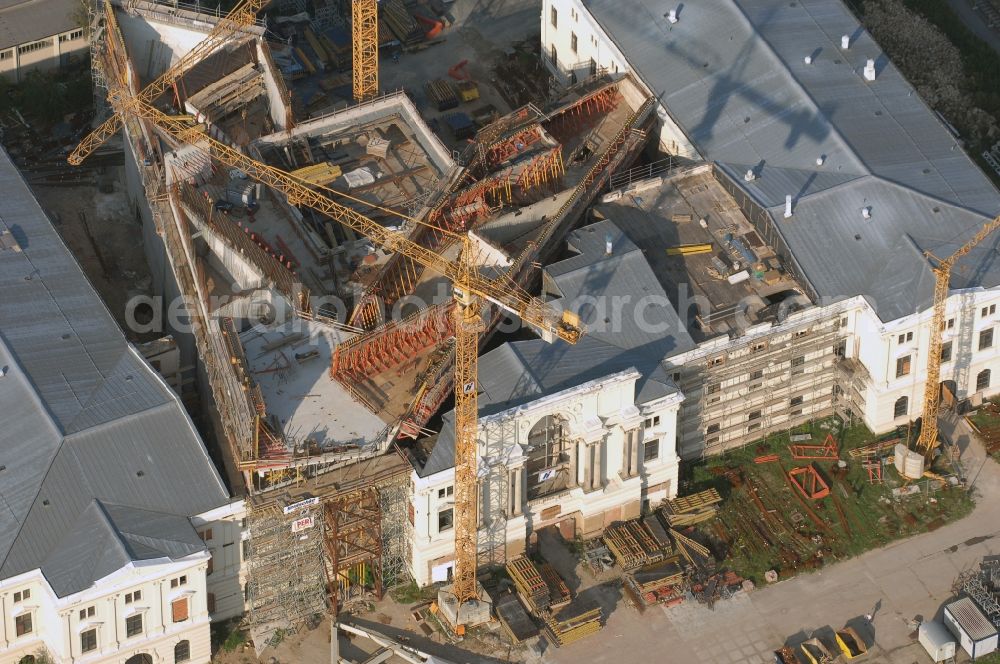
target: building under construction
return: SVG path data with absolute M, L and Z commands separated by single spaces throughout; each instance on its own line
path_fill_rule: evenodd
M 197 364 L 203 396 L 211 395 L 230 482 L 246 487 L 247 517 L 244 570 L 248 610 L 255 642 L 263 646 L 271 635 L 412 576 L 412 465 L 394 443 L 425 437 L 428 424 L 452 392 L 454 354 L 450 288 L 441 276 L 341 225 L 281 188 L 248 176 L 248 168 L 207 156 L 206 145 L 227 145 L 259 174 L 277 168 L 359 215 L 404 234 L 416 245 L 441 256 L 454 256 L 466 234 L 500 281 L 531 289 L 540 264 L 553 255 L 615 169 L 629 163 L 644 144 L 653 120 L 651 99 L 633 79 L 598 76 L 567 90 L 547 111 L 528 105 L 485 125 L 460 154 L 447 150 L 405 93 L 389 93 L 343 109 L 297 118 L 291 99 L 299 80 L 281 69 L 282 45 L 269 43 L 252 17 L 235 27 L 210 16 L 140 1 L 104 6 L 94 17 L 96 78 L 114 95 L 123 90 L 136 95 L 193 45 L 224 28 L 229 32 L 217 47 L 167 85 L 150 106 L 191 128 L 183 140 L 149 118 L 125 114 L 125 137 L 130 190 L 147 226 L 146 247 L 165 296 L 182 296 L 191 333 L 175 330 L 182 353 Z M 489 314 L 488 333 L 503 319 L 498 309 Z
M 147 250 L 165 296 L 183 296 L 191 333 L 174 332 L 214 406 L 228 475 L 247 490 L 245 582 L 255 642 L 411 576 L 420 584 L 449 580 L 455 572 L 456 428 L 452 411 L 457 338 L 447 266 L 471 247 L 481 272 L 512 292 L 542 292 L 546 303 L 576 313 L 589 330 L 578 345 L 550 344 L 525 332 L 500 346 L 489 341 L 506 317 L 501 305 L 485 307 L 479 379 L 465 386 L 479 396 L 479 563 L 496 565 L 522 552 L 531 533 L 554 526 L 567 537 L 588 537 L 677 493 L 679 459 L 711 455 L 832 412 L 856 416 L 878 432 L 913 420 L 924 385 L 934 278 L 922 251 L 949 256 L 1000 208 L 1000 197 L 890 66 L 865 79 L 843 68 L 802 86 L 787 52 L 776 55 L 757 34 L 771 25 L 746 19 L 736 0 L 708 18 L 686 10 L 671 40 L 739 25 L 747 53 L 719 52 L 720 62 L 748 61 L 794 110 L 759 124 L 752 110 L 729 109 L 722 127 L 713 127 L 713 104 L 691 103 L 683 82 L 720 74 L 672 41 L 671 70 L 643 60 L 658 42 L 647 34 L 628 35 L 626 49 L 592 20 L 565 30 L 565 16 L 601 14 L 601 23 L 628 32 L 601 3 L 547 2 L 542 25 L 547 66 L 568 85 L 549 103 L 523 106 L 480 125 L 459 149 L 450 151 L 410 95 L 392 92 L 332 111 L 315 105 L 338 86 L 304 66 L 303 49 L 322 52 L 331 63 L 344 54 L 329 34 L 290 24 L 299 45 L 271 43 L 251 13 L 238 24 L 138 0 L 95 13 L 97 74 L 119 108 L 205 38 L 226 34 L 198 63 L 164 83 L 146 111 L 125 113 L 130 190 L 145 221 Z M 959 396 L 993 394 L 995 288 L 1000 281 L 984 247 L 974 254 L 975 273 L 954 274 L 945 327 L 943 388 Z M 831 81 L 911 130 L 883 143 L 858 133 L 868 122 L 829 116 L 815 105 Z M 630 171 L 635 156 L 655 138 L 671 159 Z M 858 27 L 837 0 L 823 0 L 852 35 Z M 596 49 L 584 75 L 559 64 L 583 61 L 582 43 Z M 750 83 L 736 88 L 773 116 L 774 104 L 752 94 Z M 817 45 L 830 40 L 815 24 L 804 23 Z M 767 2 L 797 21 L 803 9 Z M 885 156 L 906 153 L 906 169 Z M 865 38 L 852 56 L 873 50 Z M 790 137 L 773 133 L 786 122 Z

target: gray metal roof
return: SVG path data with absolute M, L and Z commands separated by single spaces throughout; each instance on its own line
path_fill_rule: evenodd
M 576 345 L 559 342 L 551 344 L 539 339 L 509 342 L 479 357 L 479 413 L 482 418 L 622 371 L 634 369 L 641 373 L 636 385 L 636 403 L 642 404 L 676 393 L 677 389 L 660 364 L 666 356 L 692 349 L 695 344 L 681 323 L 641 251 L 611 220 L 604 220 L 571 232 L 566 243 L 576 254 L 549 266 L 545 269 L 563 296 L 552 302 L 553 306 L 578 310 L 588 331 Z M 425 477 L 454 466 L 454 428 L 453 411 L 443 416 L 442 429 L 427 460 L 418 473 Z M 636 309 L 644 296 L 652 297 L 665 306 L 652 306 L 642 310 L 646 325 L 637 320 Z M 593 302 L 600 302 L 602 298 L 607 302 L 608 322 L 604 321 Z M 613 298 L 629 297 L 619 305 L 620 319 L 611 315 Z M 581 311 L 577 297 L 587 296 L 586 305 Z M 612 244 L 612 254 L 604 253 L 608 237 Z
M 0 0 L 0 50 L 38 40 L 69 31 L 79 26 L 72 16 L 81 5 L 77 0 Z
M 974 642 L 989 638 L 997 634 L 998 630 L 989 620 L 970 597 L 964 597 L 944 607 L 958 624 Z
M 7 369 L 0 379 L 0 401 L 4 406 L 4 425 L 0 432 L 0 497 L 7 509 L 0 511 L 0 576 L 5 578 L 47 565 L 43 571 L 54 578 L 64 573 L 55 564 L 64 535 L 78 526 L 82 514 L 94 500 L 181 517 L 196 515 L 229 502 L 228 492 L 179 400 L 128 343 L 4 151 L 0 150 L 0 224 L 10 230 L 22 251 L 0 250 L 0 367 Z M 101 529 L 82 530 L 82 535 L 95 538 L 78 546 L 100 550 Z
M 671 0 L 584 0 L 586 6 L 705 158 L 718 164 L 769 211 L 771 216 L 819 296 L 833 298 L 865 294 L 885 321 L 927 306 L 923 287 L 914 291 L 906 280 L 929 276 L 921 251 L 929 250 L 940 256 L 1000 211 L 1000 194 L 839 0 L 706 0 L 685 4 L 673 26 L 663 16 L 678 5 Z M 977 283 L 991 288 L 1000 282 L 991 251 L 979 251 L 966 262 L 979 281 L 957 278 L 952 287 Z M 872 205 L 874 218 L 861 230 L 862 241 L 853 239 L 863 206 Z M 876 60 L 877 80 L 868 83 L 861 74 L 868 58 Z M 785 222 L 782 214 L 785 195 L 793 195 L 796 216 Z M 894 261 L 899 271 L 879 273 L 880 280 L 871 281 L 874 269 Z M 742 174 L 753 168 L 758 179 L 745 184 Z M 914 242 L 914 251 L 894 252 L 907 242 Z M 850 48 L 841 49 L 841 35 L 851 36 Z

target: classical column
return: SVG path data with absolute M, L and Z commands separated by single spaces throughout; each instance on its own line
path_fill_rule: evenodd
M 603 441 L 599 441 L 591 446 L 592 452 L 592 462 L 591 489 L 596 490 L 602 488 L 603 468 L 602 457 L 603 445 Z

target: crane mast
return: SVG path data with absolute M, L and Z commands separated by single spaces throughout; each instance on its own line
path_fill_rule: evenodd
M 378 40 L 378 0 L 352 0 L 352 76 L 354 100 L 359 103 L 377 96 L 379 87 Z
M 935 279 L 932 320 L 924 398 L 921 430 L 915 448 L 924 454 L 925 465 L 931 461 L 933 452 L 938 445 L 938 418 L 940 406 L 940 382 L 942 341 L 951 271 L 956 262 L 966 255 L 975 247 L 1000 226 L 1000 215 L 982 226 L 975 236 L 950 256 L 938 262 L 933 268 Z

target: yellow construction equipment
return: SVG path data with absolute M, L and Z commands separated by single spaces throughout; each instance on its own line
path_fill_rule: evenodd
M 245 0 L 239 4 L 225 17 L 220 20 L 209 34 L 134 97 L 127 94 L 125 104 L 151 103 L 169 88 L 188 70 L 221 46 L 232 42 L 235 35 L 242 32 L 255 21 L 256 15 L 270 0 Z M 113 113 L 101 126 L 86 136 L 68 158 L 70 165 L 78 165 L 112 136 L 122 128 L 122 117 L 117 113 Z M 105 9 L 106 14 L 112 11 L 107 1 Z M 125 63 L 119 63 L 123 71 Z
M 942 335 L 945 323 L 945 310 L 949 289 L 951 271 L 956 262 L 967 254 L 995 230 L 1000 227 L 1000 215 L 982 226 L 975 236 L 950 256 L 939 260 L 927 251 L 927 257 L 938 262 L 932 267 L 935 277 L 935 284 L 928 361 L 928 368 L 925 388 L 921 430 L 916 445 L 916 450 L 924 454 L 925 464 L 929 466 L 934 451 L 938 445 L 938 420 L 940 401 L 940 380 Z M 970 320 L 963 324 L 971 324 Z
M 377 96 L 379 87 L 378 66 L 378 0 L 352 0 L 352 40 L 353 92 L 355 101 L 359 103 Z
M 291 205 L 309 207 L 365 236 L 388 250 L 400 253 L 420 264 L 443 275 L 453 283 L 456 322 L 455 431 L 456 448 L 454 525 L 456 541 L 455 569 L 452 593 L 461 604 L 479 599 L 476 577 L 477 559 L 478 495 L 477 487 L 478 425 L 477 376 L 479 334 L 483 327 L 484 300 L 498 306 L 539 330 L 544 338 L 553 342 L 556 337 L 575 344 L 584 332 L 578 317 L 570 312 L 558 312 L 539 299 L 528 295 L 510 280 L 502 282 L 487 279 L 479 273 L 473 240 L 470 236 L 452 234 L 463 243 L 458 261 L 441 255 L 331 199 L 339 194 L 257 161 L 237 150 L 194 129 L 188 121 L 169 116 L 139 97 L 130 99 L 124 75 L 108 76 L 110 101 L 116 113 L 129 114 L 152 123 L 181 143 L 196 145 L 212 158 L 285 195 Z M 110 33 L 121 39 L 110 3 L 106 1 L 105 8 Z

